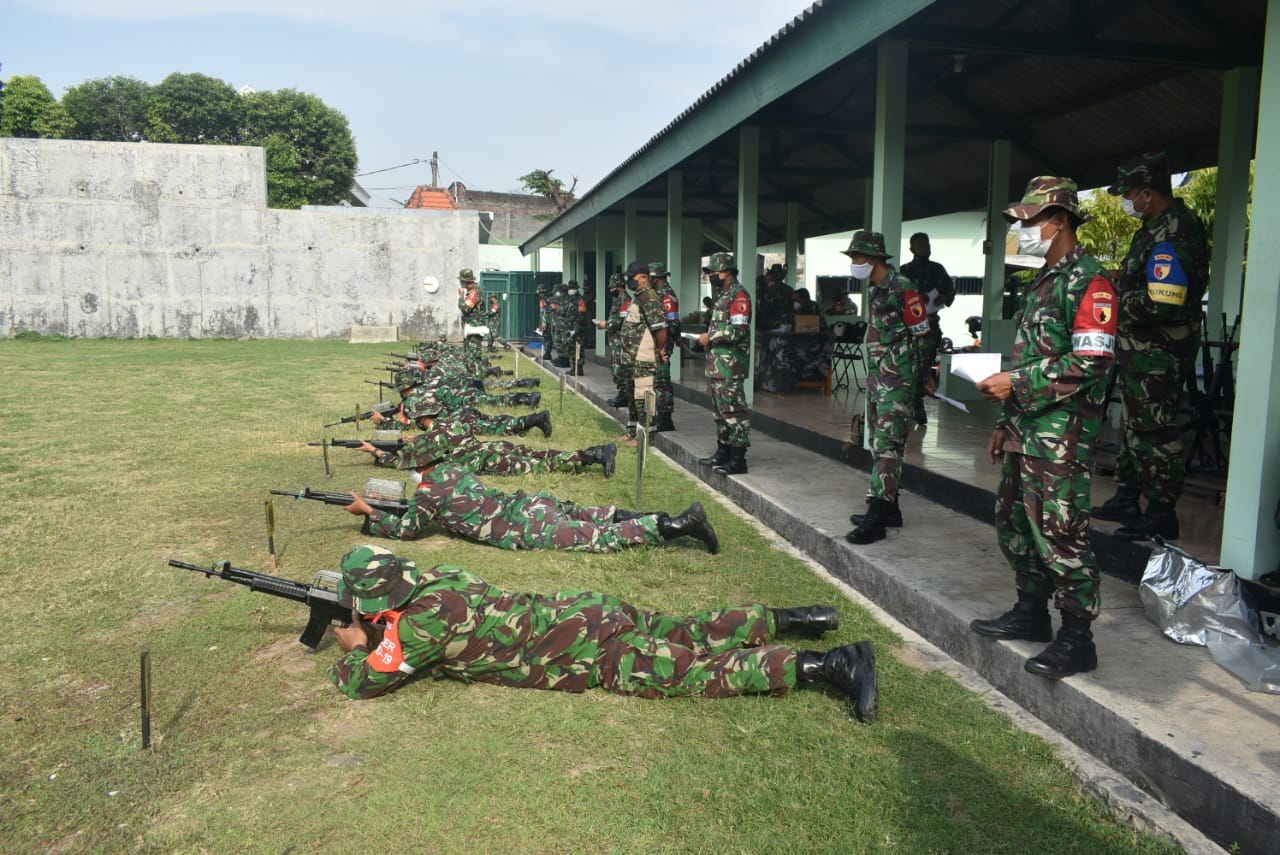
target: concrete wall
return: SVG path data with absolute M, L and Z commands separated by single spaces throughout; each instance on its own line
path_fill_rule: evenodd
M 88 142 L 0 138 L 0 335 L 9 337 L 25 330 L 88 337 L 229 337 L 344 338 L 353 324 L 398 324 L 407 339 L 460 335 L 455 276 L 461 267 L 479 267 L 474 212 L 405 211 L 332 207 L 286 211 L 267 208 L 264 152 L 261 148 Z M 433 295 L 422 285 L 429 274 L 442 284 Z

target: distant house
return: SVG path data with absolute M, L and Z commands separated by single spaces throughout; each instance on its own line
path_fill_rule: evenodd
M 553 201 L 543 196 L 471 190 L 460 182 L 454 182 L 446 188 L 424 184 L 416 188 L 404 207 L 414 209 L 474 210 L 478 214 L 480 244 L 517 245 L 532 236 L 557 213 Z

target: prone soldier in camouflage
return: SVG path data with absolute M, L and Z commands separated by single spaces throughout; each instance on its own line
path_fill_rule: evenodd
M 655 432 L 673 431 L 674 391 L 671 372 L 671 360 L 679 344 L 681 329 L 681 322 L 678 298 L 670 283 L 666 265 L 662 262 L 649 263 L 650 284 L 661 300 L 667 327 L 665 352 L 666 358 L 655 365 L 654 386 L 656 397 Z
M 620 273 L 614 273 L 609 280 L 609 297 L 606 317 L 597 322 L 597 328 L 606 331 L 606 347 L 610 363 L 611 375 L 618 393 L 606 403 L 616 407 L 627 406 L 630 399 L 630 388 L 622 361 L 621 346 L 621 331 L 623 322 L 628 313 L 631 299 L 626 290 L 626 277 Z
M 579 693 L 595 687 L 644 698 L 695 696 L 718 698 L 754 693 L 780 694 L 803 684 L 828 684 L 848 696 L 860 721 L 873 722 L 879 708 L 874 646 L 867 640 L 821 653 L 770 643 L 780 634 L 816 638 L 838 627 L 838 612 L 831 606 L 772 608 L 759 604 L 710 610 L 687 616 L 645 612 L 615 596 L 580 589 L 544 595 L 504 591 L 458 566 L 442 565 L 422 570 L 413 562 L 377 545 L 362 545 L 343 556 L 338 594 L 343 605 L 377 620 L 373 629 L 363 619 L 334 631 L 346 655 L 330 669 L 329 676 L 341 692 L 352 699 L 368 699 L 396 689 L 418 673 L 520 688 L 547 689 Z
M 613 506 L 581 506 L 560 500 L 546 491 L 530 494 L 518 490 L 511 494 L 487 486 L 465 467 L 448 462 L 438 450 L 419 446 L 416 453 L 408 448 L 401 451 L 400 468 L 411 470 L 418 484 L 402 516 L 377 511 L 355 493 L 347 511 L 367 516 L 362 532 L 402 540 L 417 540 L 433 521 L 448 533 L 505 549 L 548 549 L 597 552 L 611 552 L 641 545 L 658 545 L 687 535 L 701 541 L 713 554 L 719 551 L 716 534 L 699 502 L 678 514 L 629 512 Z
M 626 271 L 626 277 L 634 289 L 622 327 L 620 340 L 624 369 L 629 379 L 630 391 L 627 439 L 634 439 L 637 428 L 647 417 L 644 408 L 644 393 L 654 387 L 657 364 L 670 359 L 666 349 L 668 332 L 666 317 L 661 299 L 650 283 L 648 265 L 633 260 Z
M 1102 425 L 1107 379 L 1113 361 L 1117 328 L 1116 290 L 1103 267 L 1078 241 L 1076 230 L 1086 219 L 1079 204 L 1074 180 L 1043 175 L 1030 181 L 1021 202 L 1003 212 L 1010 222 L 1019 222 L 1020 252 L 1045 258 L 1045 264 L 1023 295 L 1017 317 L 1012 367 L 976 384 L 988 399 L 1004 402 L 987 450 L 991 461 L 1003 464 L 995 515 L 998 544 L 1014 570 L 1018 599 L 1014 607 L 996 619 L 972 621 L 971 629 L 988 637 L 1046 642 L 1053 638 L 1048 602 L 1051 595 L 1062 616 L 1061 630 L 1046 649 L 1025 663 L 1028 672 L 1053 679 L 1092 670 L 1098 665 L 1090 624 L 1098 616 L 1100 572 L 1089 541 L 1090 451 Z
M 577 474 L 592 465 L 601 465 L 606 477 L 612 477 L 616 464 L 616 445 L 610 444 L 572 451 L 552 449 L 534 449 L 504 441 L 480 441 L 464 426 L 432 414 L 428 405 L 410 414 L 418 423 L 427 425 L 425 431 L 412 439 L 400 453 L 419 457 L 435 454 L 448 461 L 465 467 L 476 474 L 503 475 L 545 474 L 554 472 Z
M 928 233 L 918 232 L 910 237 L 909 246 L 913 256 L 912 261 L 901 265 L 900 271 L 913 285 L 924 300 L 930 326 L 930 336 L 925 344 L 922 362 L 925 371 L 933 373 L 942 340 L 940 321 L 940 310 L 953 304 L 956 294 L 954 282 L 942 264 L 931 260 L 931 246 Z M 915 419 L 919 425 L 927 424 L 927 414 L 924 407 L 924 392 L 922 387 L 915 400 Z
M 872 437 L 871 503 L 865 514 L 850 515 L 855 528 L 845 536 L 850 543 L 867 544 L 886 538 L 886 527 L 902 527 L 899 493 L 903 455 L 914 412 L 915 399 L 922 389 L 931 393 L 937 386 L 924 372 L 924 362 L 930 331 L 924 300 L 910 281 L 889 265 L 883 234 L 859 229 L 844 252 L 851 259 L 851 275 L 869 282 L 868 306 L 870 319 L 865 338 L 868 365 L 867 400 Z
M 719 252 L 711 255 L 703 272 L 707 274 L 711 285 L 713 301 L 708 329 L 697 340 L 707 353 L 706 377 L 709 381 L 714 420 L 717 433 L 717 451 L 711 456 L 699 459 L 699 464 L 711 466 L 715 472 L 727 475 L 747 473 L 746 453 L 750 443 L 749 413 L 744 386 L 751 364 L 751 296 L 739 280 L 737 263 L 732 253 Z
M 457 303 L 461 314 L 464 339 L 468 352 L 478 359 L 481 355 L 481 337 L 480 328 L 486 327 L 487 304 L 483 292 L 479 287 L 474 272 L 469 267 L 459 271 L 460 295 Z
M 1128 523 L 1116 532 L 1118 537 L 1135 540 L 1152 537 L 1177 538 L 1180 532 L 1175 508 L 1186 473 L 1177 420 L 1187 379 L 1192 376 L 1200 337 L 1201 301 L 1208 283 L 1209 257 L 1204 225 L 1182 200 L 1172 195 L 1169 165 L 1164 152 L 1146 153 L 1121 163 L 1109 193 L 1121 196 L 1125 211 L 1142 220 L 1115 281 L 1119 300 L 1116 383 L 1121 393 L 1124 420 L 1122 447 L 1117 459 L 1117 494 L 1092 512 L 1096 518 Z M 1145 497 L 1147 506 L 1144 512 L 1139 501 Z

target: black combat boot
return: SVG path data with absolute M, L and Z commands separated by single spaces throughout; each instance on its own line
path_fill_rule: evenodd
M 515 404 L 520 405 L 526 405 L 532 407 L 537 407 L 540 401 L 540 392 L 534 392 L 532 393 L 515 393 L 510 396 L 510 400 Z
M 527 378 L 521 378 L 514 381 L 512 383 L 513 388 L 536 388 L 540 386 L 540 378 L 532 377 Z
M 628 402 L 625 398 L 622 392 L 618 392 L 613 398 L 609 399 L 605 403 L 609 406 L 615 408 L 626 406 Z
M 658 514 L 658 532 L 665 542 L 683 536 L 690 536 L 704 543 L 711 554 L 716 554 L 719 550 L 718 538 L 700 503 L 696 502 L 678 515 Z
M 582 452 L 582 462 L 584 466 L 599 464 L 603 466 L 605 477 L 612 477 L 616 467 L 616 456 L 617 448 L 616 444 L 609 444 L 586 448 Z
M 918 426 L 927 426 L 928 421 L 927 412 L 924 405 L 924 397 L 921 395 L 915 399 L 914 410 L 914 418 Z
M 1132 520 L 1126 525 L 1116 530 L 1115 537 L 1125 540 L 1149 540 L 1156 536 L 1169 540 L 1177 539 L 1180 533 L 1179 523 L 1174 504 L 1170 503 L 1150 501 L 1146 510 L 1140 517 Z
M 748 468 L 745 457 L 748 448 L 740 446 L 729 446 L 729 456 L 727 461 L 713 467 L 713 471 L 723 475 L 748 474 Z
M 653 430 L 656 432 L 674 431 L 676 429 L 673 423 L 671 414 L 661 414 L 657 416 Z
M 856 714 L 861 721 L 869 723 L 875 720 L 878 710 L 878 679 L 876 669 L 874 644 L 870 641 L 863 641 L 855 644 L 833 649 L 824 653 L 813 651 L 800 651 L 797 661 L 797 682 L 801 684 L 821 682 L 834 686 L 848 696 L 854 703 Z
M 537 428 L 541 430 L 545 438 L 549 438 L 552 434 L 552 425 L 549 411 L 540 411 L 540 412 L 525 416 L 521 418 L 521 434 L 525 433 L 534 428 Z
M 775 635 L 788 634 L 817 639 L 826 632 L 838 630 L 839 618 L 837 610 L 832 606 L 812 606 L 770 609 L 775 625 Z
M 1039 642 L 1049 642 L 1053 636 L 1047 597 L 1037 597 L 1018 590 L 1018 601 L 1012 608 L 997 618 L 986 620 L 976 619 L 971 622 L 970 627 L 975 633 L 989 637 L 1010 640 L 1027 640 Z
M 1095 519 L 1128 523 L 1140 516 L 1141 512 L 1139 503 L 1140 491 L 1139 487 L 1120 485 L 1113 497 L 1107 500 L 1101 505 L 1091 509 L 1091 514 Z
M 886 527 L 900 528 L 903 524 L 899 500 L 886 500 L 881 510 L 880 521 Z M 861 526 L 867 514 L 850 514 L 850 522 L 856 526 Z
M 1030 673 L 1050 679 L 1058 679 L 1075 674 L 1094 670 L 1097 666 L 1097 656 L 1091 630 L 1091 620 L 1064 610 L 1062 614 L 1062 625 L 1055 640 L 1042 652 L 1025 663 L 1025 670 Z
M 556 359 L 555 364 L 557 367 L 564 368 L 571 368 L 571 362 L 569 357 L 565 356 L 561 356 Z
M 866 514 L 862 516 L 855 528 L 846 535 L 846 540 L 851 543 L 862 545 L 873 543 L 883 539 L 887 536 L 885 517 L 891 512 L 887 509 L 892 503 L 885 499 L 875 498 L 871 503 Z M 900 510 L 898 516 L 900 522 Z
M 497 377 L 502 376 L 502 369 L 496 365 L 485 369 L 482 376 L 487 377 L 492 376 Z
M 578 361 L 576 368 L 576 376 L 585 376 L 585 363 L 582 361 Z
M 730 451 L 730 447 L 726 444 L 717 442 L 717 451 L 712 455 L 698 459 L 699 465 L 714 466 L 718 466 L 728 462 Z

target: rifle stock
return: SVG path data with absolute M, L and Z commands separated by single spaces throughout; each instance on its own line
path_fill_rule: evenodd
M 290 496 L 300 500 L 307 499 L 319 501 L 329 505 L 348 506 L 354 502 L 351 493 L 342 493 L 318 491 L 313 491 L 305 487 L 300 491 L 293 491 L 271 490 L 271 494 L 276 495 Z M 406 512 L 408 507 L 408 500 L 395 500 L 366 497 L 363 499 L 373 508 L 387 513 L 402 514 Z
M 399 452 L 406 443 L 402 440 L 385 440 L 371 439 L 367 440 L 330 438 L 327 442 L 328 446 L 358 449 L 363 442 L 367 442 L 379 451 L 388 452 Z M 308 446 L 316 447 L 325 445 L 326 441 L 308 442 Z

